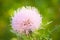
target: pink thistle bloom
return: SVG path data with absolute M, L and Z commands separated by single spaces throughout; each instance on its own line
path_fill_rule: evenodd
M 28 34 L 30 30 L 31 32 L 32 30 L 32 32 L 36 30 L 40 27 L 42 20 L 42 18 L 37 9 L 34 7 L 26 6 L 28 7 L 24 7 L 17 9 L 18 10 L 14 12 L 14 16 L 12 18 L 12 26 L 13 30 L 19 33 L 24 33 Z

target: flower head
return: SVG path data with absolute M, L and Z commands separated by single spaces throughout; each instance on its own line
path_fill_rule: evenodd
M 14 30 L 19 33 L 24 33 L 28 34 L 30 30 L 31 31 L 34 31 L 39 28 L 40 25 L 42 21 L 42 18 L 37 9 L 34 7 L 26 6 L 28 7 L 24 7 L 17 9 L 18 10 L 14 12 L 14 16 L 12 18 L 12 26 L 13 30 Z

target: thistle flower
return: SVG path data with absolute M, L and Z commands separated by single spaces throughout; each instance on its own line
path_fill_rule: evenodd
M 40 27 L 42 20 L 42 18 L 38 11 L 35 7 L 25 6 L 27 7 L 18 8 L 17 11 L 14 12 L 14 16 L 12 18 L 12 26 L 13 30 L 19 33 L 24 33 L 29 34 L 30 31 L 32 31 L 32 32 L 36 30 Z

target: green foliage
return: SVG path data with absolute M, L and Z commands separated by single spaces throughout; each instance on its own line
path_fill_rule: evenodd
M 12 20 L 10 19 L 11 15 L 12 15 L 14 10 L 16 10 L 18 8 L 22 7 L 22 6 L 33 6 L 36 7 L 39 11 L 43 18 L 42 20 L 42 26 L 41 27 L 43 27 L 44 29 L 39 29 L 39 30 L 29 35 L 29 37 L 26 36 L 26 35 L 22 35 L 20 37 L 22 40 L 60 40 L 60 28 L 59 25 L 60 25 L 60 0 L 0 0 L 0 40 L 17 40 L 17 38 L 20 38 L 16 36 L 17 35 L 11 32 L 10 30 L 11 30 L 11 25 L 10 25 L 11 24 L 10 21 Z M 47 24 L 48 23 L 51 21 L 52 21 L 50 24 Z M 47 25 L 45 25 L 46 23 Z M 16 38 L 16 39 L 15 38 Z

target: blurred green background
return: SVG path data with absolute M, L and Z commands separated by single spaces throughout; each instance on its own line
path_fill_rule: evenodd
M 0 40 L 18 40 L 16 39 L 16 35 L 9 30 L 11 29 L 11 25 L 10 25 L 11 24 L 10 21 L 11 21 L 11 16 L 13 14 L 14 10 L 16 10 L 18 8 L 22 7 L 22 6 L 33 6 L 37 8 L 42 16 L 44 18 L 42 19 L 42 23 L 43 24 L 42 27 L 44 27 L 45 28 L 45 30 L 40 30 L 39 32 L 40 32 L 37 36 L 39 38 L 40 36 L 38 36 L 40 34 L 42 35 L 45 34 L 43 37 L 45 37 L 46 35 L 50 35 L 51 38 L 52 38 L 52 40 L 60 40 L 60 0 L 0 0 Z M 51 21 L 53 22 L 47 25 L 44 25 Z M 48 33 L 48 30 L 51 31 L 51 33 Z M 46 40 L 46 39 L 41 39 L 41 40 Z M 40 39 L 37 39 L 37 40 L 40 40 Z M 45 32 L 45 33 L 42 32 Z M 46 34 L 47 33 L 47 34 Z M 48 38 L 48 37 L 47 37 Z

